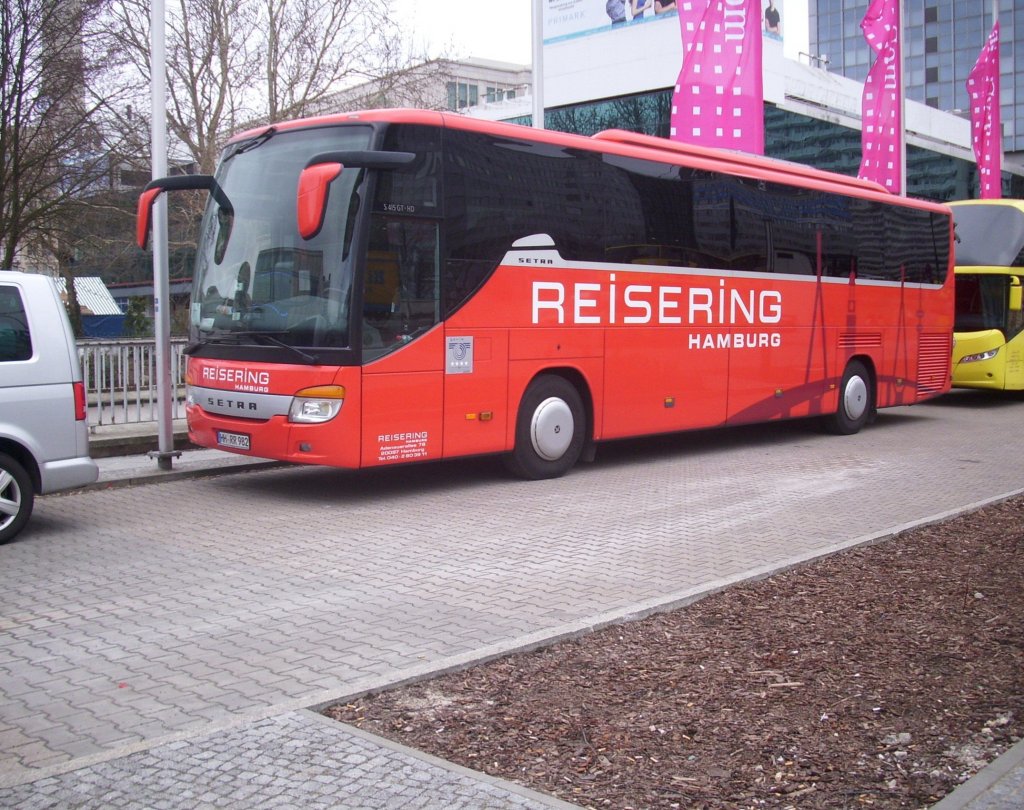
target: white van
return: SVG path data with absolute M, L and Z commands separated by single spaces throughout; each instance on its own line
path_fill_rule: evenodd
M 24 527 L 31 514 L 36 493 L 43 494 L 85 485 L 98 479 L 98 467 L 89 455 L 85 392 L 71 325 L 54 281 L 50 277 L 0 270 L 0 545 L 10 540 Z

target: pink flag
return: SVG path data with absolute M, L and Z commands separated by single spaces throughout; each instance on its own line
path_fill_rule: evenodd
M 865 39 L 876 55 L 864 86 L 862 101 L 862 160 L 858 177 L 878 182 L 894 194 L 901 194 L 902 151 L 901 138 L 903 125 L 900 104 L 901 71 L 898 0 L 872 0 L 861 26 Z
M 1001 171 L 1002 149 L 999 90 L 999 24 L 997 20 L 970 74 L 966 85 L 970 98 L 972 143 L 979 171 L 981 199 L 1001 198 Z
M 684 54 L 684 58 L 692 48 L 696 38 L 696 34 L 702 19 L 709 5 L 709 0 L 681 0 L 677 4 L 677 8 Z
M 697 7 L 689 15 L 680 10 L 684 55 L 682 67 L 673 96 L 670 137 L 674 140 L 700 145 L 739 150 L 757 154 L 764 154 L 764 121 L 760 0 L 696 0 Z M 687 37 L 687 21 L 697 20 L 695 34 Z

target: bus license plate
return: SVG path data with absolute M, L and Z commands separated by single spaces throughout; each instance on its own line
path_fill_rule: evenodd
M 217 431 L 217 442 L 219 446 L 249 451 L 250 449 L 250 436 L 246 434 L 241 434 L 222 431 Z

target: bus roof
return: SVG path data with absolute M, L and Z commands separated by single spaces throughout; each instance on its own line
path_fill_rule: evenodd
M 813 178 L 828 182 L 844 184 L 858 190 L 888 193 L 882 185 L 874 182 L 825 171 L 801 164 L 734 151 L 717 149 L 616 129 L 597 132 L 593 138 L 679 154 L 707 158 L 737 166 L 775 171 L 790 172 L 797 178 Z
M 944 204 L 893 195 L 877 183 L 772 158 L 682 143 L 667 139 L 614 129 L 602 131 L 590 137 L 558 131 L 474 118 L 462 114 L 407 108 L 358 111 L 277 123 L 272 126 L 278 130 L 359 123 L 401 123 L 443 127 L 495 134 L 559 146 L 632 156 L 769 181 L 801 185 L 818 190 L 869 198 L 949 214 L 949 210 Z M 229 143 L 250 138 L 269 129 L 262 126 L 234 136 Z
M 1012 199 L 958 201 L 950 203 L 953 212 L 957 238 L 955 245 L 955 265 L 961 267 L 1019 267 L 1024 250 L 1024 201 Z

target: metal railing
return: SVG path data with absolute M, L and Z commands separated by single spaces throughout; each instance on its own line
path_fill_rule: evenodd
M 77 348 L 85 384 L 90 426 L 95 426 L 154 421 L 158 421 L 158 408 L 156 387 L 156 345 L 153 339 L 87 340 L 77 341 Z M 182 352 L 187 343 L 186 338 L 172 338 L 170 349 L 171 380 L 173 394 L 171 406 L 173 419 L 184 418 L 184 385 L 185 359 Z

